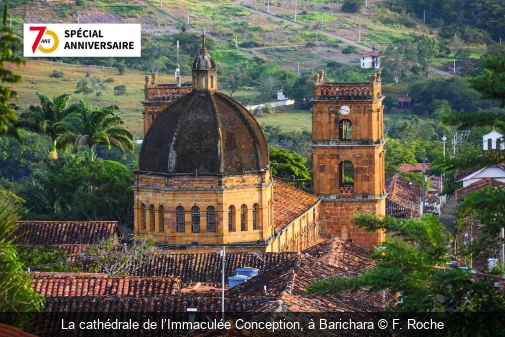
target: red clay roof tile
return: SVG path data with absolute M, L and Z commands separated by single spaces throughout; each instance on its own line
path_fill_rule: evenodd
M 62 221 L 19 221 L 15 235 L 15 239 L 18 244 L 35 245 L 49 244 L 54 245 L 81 244 L 92 244 L 102 239 L 119 235 L 120 231 L 117 221 L 98 221 L 84 222 Z
M 462 199 L 466 196 L 471 193 L 479 190 L 487 186 L 499 187 L 497 186 L 505 187 L 505 183 L 495 179 L 491 178 L 483 178 L 465 187 L 456 190 L 455 193 L 456 198 L 458 201 Z
M 274 186 L 274 203 L 273 207 L 274 215 L 274 225 L 279 231 L 313 206 L 319 201 L 319 198 L 313 195 L 296 188 L 285 183 L 278 179 L 275 179 Z

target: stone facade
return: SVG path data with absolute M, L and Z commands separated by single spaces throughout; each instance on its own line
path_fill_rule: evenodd
M 252 250 L 258 252 L 300 251 L 318 242 L 317 218 L 319 211 L 319 199 L 273 178 L 269 164 L 267 143 L 260 127 L 248 111 L 237 102 L 217 92 L 217 71 L 215 63 L 205 47 L 205 37 L 202 35 L 202 47 L 193 64 L 192 86 L 168 85 L 157 84 L 157 76 L 146 76 L 144 108 L 144 141 L 142 145 L 134 190 L 134 232 L 142 236 L 152 236 L 157 243 L 166 245 L 172 249 L 191 251 L 216 251 L 225 245 L 229 251 Z M 176 102 L 171 101 L 184 96 Z
M 135 186 L 135 232 L 140 235 L 152 235 L 156 242 L 171 244 L 178 246 L 191 244 L 198 242 L 198 246 L 220 246 L 224 244 L 241 244 L 251 246 L 266 246 L 265 242 L 274 234 L 273 225 L 272 197 L 273 183 L 270 169 L 263 172 L 233 176 L 169 176 L 138 174 Z
M 373 74 L 369 83 L 324 83 L 324 72 L 319 72 L 315 80 L 312 114 L 313 182 L 314 194 L 322 198 L 321 209 L 320 233 L 327 235 L 337 235 L 341 237 L 351 239 L 358 244 L 370 248 L 383 240 L 383 233 L 368 233 L 352 225 L 351 216 L 357 212 L 368 212 L 385 216 L 385 158 L 383 130 L 383 112 L 381 86 L 381 71 Z

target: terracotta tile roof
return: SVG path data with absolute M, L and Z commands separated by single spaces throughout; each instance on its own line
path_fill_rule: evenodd
M 398 169 L 401 173 L 410 172 L 422 172 L 423 163 L 418 163 L 415 165 L 408 164 L 404 163 L 405 164 L 400 165 Z M 432 164 L 430 163 L 424 163 L 426 172 L 430 171 Z
M 319 198 L 313 195 L 296 188 L 285 183 L 278 179 L 275 179 L 274 186 L 274 202 L 273 206 L 274 216 L 274 225 L 279 231 L 306 211 L 320 201 Z
M 57 297 L 47 298 L 43 311 L 56 313 L 65 312 L 94 313 L 107 313 L 134 312 L 137 317 L 141 317 L 145 314 L 162 313 L 165 315 L 183 312 L 186 312 L 187 308 L 197 308 L 198 312 L 212 313 L 221 311 L 221 297 L 198 294 L 186 294 L 178 296 L 152 296 L 143 298 L 126 296 L 104 296 L 64 297 Z M 263 304 L 267 301 L 266 297 L 254 297 L 252 298 L 240 297 L 238 298 L 225 298 L 225 311 L 230 312 L 242 312 L 251 310 Z
M 353 243 L 335 236 L 321 243 L 306 249 L 302 252 L 308 254 L 327 264 L 331 265 L 354 275 L 359 275 L 364 270 L 371 268 L 376 262 L 368 256 L 372 252 L 368 249 L 357 245 Z
M 349 274 L 338 268 L 322 262 L 308 254 L 296 254 L 283 264 L 264 272 L 233 288 L 228 291 L 227 297 L 236 297 L 241 296 L 252 297 L 265 295 L 265 285 L 269 300 L 275 299 L 282 302 L 282 311 L 295 312 L 326 312 L 330 311 L 337 312 L 349 311 L 358 312 L 375 312 L 383 310 L 386 304 L 386 298 L 383 293 L 374 293 L 370 294 L 365 289 L 351 293 L 347 290 L 335 295 L 311 295 L 306 292 L 307 286 L 315 280 L 321 280 L 325 278 L 340 276 L 346 278 Z
M 386 190 L 388 195 L 386 199 L 386 214 L 397 217 L 406 218 L 412 218 L 419 217 L 420 213 L 420 204 L 422 200 L 421 196 L 422 192 L 422 187 L 407 180 L 397 175 L 393 176 L 393 177 L 386 179 Z
M 364 58 L 370 56 L 375 56 L 375 57 L 379 56 L 380 52 L 381 51 L 376 50 L 372 50 L 374 51 L 371 51 L 367 53 L 361 55 L 361 58 Z
M 400 102 L 411 102 L 412 100 L 412 99 L 408 94 L 396 93 L 391 96 L 395 97 Z
M 33 277 L 33 285 L 35 290 L 43 295 L 47 298 L 51 297 L 94 296 L 128 296 L 141 297 L 163 295 L 176 295 L 180 287 L 180 280 L 176 277 L 151 277 L 147 278 L 137 277 L 109 277 L 105 274 L 67 273 L 36 273 L 31 273 Z
M 457 171 L 454 177 L 454 181 L 457 182 L 463 179 L 469 175 L 478 171 L 482 170 L 482 168 L 473 168 L 475 169 L 471 169 L 463 171 Z
M 18 328 L 8 325 L 1 323 L 0 324 L 0 337 L 36 337 L 36 336 L 29 333 L 25 332 Z
M 491 178 L 483 178 L 465 187 L 456 190 L 455 193 L 456 198 L 458 201 L 462 199 L 469 194 L 476 191 L 488 186 L 499 187 L 497 186 L 505 187 L 505 183 L 495 179 Z
M 84 222 L 62 221 L 22 221 L 18 223 L 19 227 L 16 231 L 16 242 L 20 244 L 34 245 L 49 244 L 55 245 L 68 244 L 92 244 L 102 239 L 117 235 L 120 233 L 119 227 L 117 221 L 100 221 Z
M 138 276 L 178 276 L 183 284 L 200 282 L 211 283 L 221 281 L 221 267 L 222 259 L 219 253 L 197 253 L 195 254 L 160 254 L 137 270 L 131 274 Z M 259 255 L 248 253 L 227 253 L 225 263 L 225 274 L 226 278 L 235 275 L 235 269 L 242 267 L 253 267 L 262 270 L 268 270 L 276 266 L 285 262 L 289 257 L 296 253 L 268 253 Z

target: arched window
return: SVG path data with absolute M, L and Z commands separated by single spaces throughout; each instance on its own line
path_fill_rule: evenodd
M 181 206 L 180 206 L 176 208 L 176 228 L 177 232 L 185 232 L 185 211 L 183 207 Z
M 158 231 L 160 232 L 164 232 L 164 209 L 162 205 L 160 205 L 158 211 Z
M 352 162 L 346 160 L 346 161 L 341 162 L 339 165 L 339 179 L 340 187 L 353 187 L 354 185 L 354 167 Z
M 214 78 L 215 77 L 211 76 L 210 85 L 211 83 L 211 88 L 214 88 Z
M 254 204 L 253 207 L 252 219 L 253 225 L 253 230 L 257 230 L 258 228 L 258 204 Z
M 145 204 L 142 203 L 140 209 L 140 225 L 142 230 L 145 230 L 147 227 L 146 213 Z
M 490 150 L 495 149 L 491 146 L 493 145 L 492 139 L 488 139 L 487 143 L 488 141 L 488 150 Z
M 352 125 L 351 121 L 347 119 L 344 119 L 339 122 L 339 140 L 352 140 Z
M 207 232 L 216 232 L 216 220 L 215 209 L 213 206 L 209 206 L 207 209 Z
M 200 231 L 200 211 L 199 207 L 195 206 L 193 207 L 192 208 L 192 232 L 195 233 L 199 233 Z
M 155 206 L 151 204 L 149 208 L 149 229 L 152 233 L 153 232 L 155 231 Z
M 234 224 L 234 214 L 235 210 L 234 206 L 230 206 L 229 208 L 228 217 L 228 231 L 231 232 L 235 231 Z
M 241 231 L 246 231 L 247 229 L 247 207 L 246 205 L 242 205 L 241 208 Z

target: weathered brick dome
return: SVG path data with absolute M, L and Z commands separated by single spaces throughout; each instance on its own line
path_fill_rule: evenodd
M 157 173 L 210 175 L 222 174 L 229 175 L 262 170 L 268 167 L 269 161 L 267 142 L 259 125 L 255 119 L 240 103 L 221 93 L 204 90 L 195 90 L 179 99 L 161 112 L 153 122 L 146 134 L 140 150 L 139 163 L 139 171 Z

